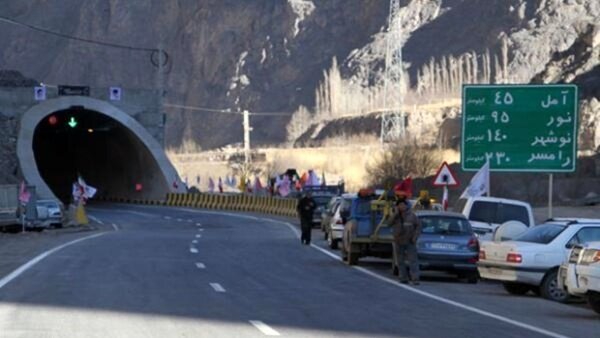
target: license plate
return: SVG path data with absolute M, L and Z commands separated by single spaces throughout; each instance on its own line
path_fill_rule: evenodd
M 432 249 L 452 250 L 456 250 L 457 246 L 456 244 L 446 243 L 430 243 L 429 246 Z
M 489 269 L 489 273 L 493 274 L 498 275 L 502 274 L 502 270 L 498 268 L 492 267 L 490 268 Z

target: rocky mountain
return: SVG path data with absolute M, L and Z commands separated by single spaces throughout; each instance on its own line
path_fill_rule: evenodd
M 315 91 L 334 58 L 339 61 L 340 83 L 351 83 L 361 94 L 373 96 L 383 79 L 385 42 L 389 0 L 174 0 L 170 1 L 90 0 L 64 0 L 59 2 L 4 0 L 0 16 L 15 22 L 0 20 L 1 34 L 0 68 L 20 71 L 24 76 L 51 84 L 82 84 L 94 86 L 120 85 L 124 87 L 165 88 L 165 102 L 179 105 L 203 107 L 199 110 L 167 109 L 167 146 L 177 146 L 187 139 L 196 140 L 204 150 L 242 141 L 242 120 L 240 115 L 228 113 L 246 109 L 254 113 L 277 113 L 276 115 L 252 115 L 252 142 L 262 144 L 277 144 L 286 141 L 286 127 L 292 114 L 300 105 L 308 107 L 309 116 L 317 118 L 319 98 Z M 423 97 L 429 92 L 430 75 L 443 64 L 461 64 L 468 58 L 479 60 L 481 75 L 470 75 L 479 81 L 502 82 L 562 82 L 582 81 L 598 88 L 598 36 L 600 17 L 600 1 L 590 0 L 402 0 L 400 15 L 402 20 L 404 64 L 410 80 L 406 86 Z M 591 89 L 585 98 L 589 129 L 598 127 L 598 94 Z M 162 74 L 158 74 L 157 54 L 139 48 L 163 48 L 169 57 Z M 67 39 L 64 36 L 128 46 L 124 48 Z M 445 119 L 441 115 L 435 118 L 421 117 L 421 121 L 439 125 Z M 356 101 L 346 101 L 346 111 L 357 107 Z M 49 34 L 43 30 L 59 33 L 64 37 Z

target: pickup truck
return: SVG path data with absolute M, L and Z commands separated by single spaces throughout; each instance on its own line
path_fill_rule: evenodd
M 471 197 L 467 199 L 459 199 L 453 211 L 464 214 L 470 222 L 474 231 L 481 240 L 492 240 L 494 232 L 500 225 L 510 221 L 515 221 L 523 223 L 527 228 L 535 225 L 532 208 L 529 203 L 517 200 L 491 197 L 478 196 L 480 197 Z
M 560 266 L 558 277 L 558 285 L 564 289 L 571 295 L 586 298 L 591 308 L 600 315 L 600 241 L 596 241 L 574 246 L 570 252 L 568 260 Z

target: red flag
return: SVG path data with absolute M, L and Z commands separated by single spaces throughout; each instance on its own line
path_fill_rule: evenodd
M 413 191 L 412 182 L 412 178 L 409 176 L 401 182 L 395 185 L 394 188 L 394 192 L 398 195 L 403 195 L 407 197 L 407 198 L 411 198 L 412 196 L 412 189 Z

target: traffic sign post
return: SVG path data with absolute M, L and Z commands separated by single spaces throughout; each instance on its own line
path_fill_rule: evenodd
M 463 90 L 463 104 L 461 162 L 463 171 L 477 171 L 489 158 L 491 171 L 530 172 L 574 172 L 576 167 L 578 118 L 577 87 L 573 85 L 464 85 Z
M 552 173 L 571 172 L 576 171 L 578 128 L 578 94 L 576 85 L 463 85 L 461 163 L 462 169 L 468 171 L 478 170 L 488 159 L 490 163 L 490 171 L 525 172 L 545 172 L 550 174 L 549 191 L 549 216 L 552 217 Z
M 444 210 L 447 210 L 448 202 L 448 186 L 458 186 L 459 183 L 454 174 L 451 170 L 447 163 L 448 162 L 443 162 L 436 174 L 433 181 L 432 185 L 437 186 L 443 186 L 443 192 L 442 205 Z

